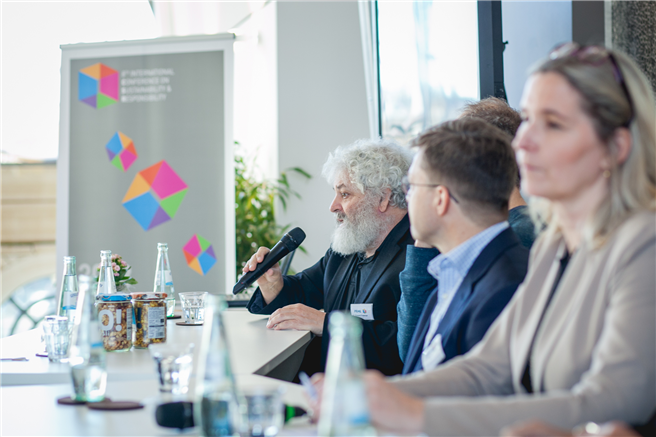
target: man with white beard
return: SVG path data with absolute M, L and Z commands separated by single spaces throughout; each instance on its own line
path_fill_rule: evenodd
M 271 314 L 266 327 L 277 330 L 292 329 L 312 331 L 314 337 L 307 349 L 300 369 L 310 374 L 324 370 L 329 338 L 327 314 L 332 311 L 345 310 L 363 319 L 363 342 L 366 367 L 376 369 L 388 375 L 400 373 L 403 365 L 399 357 L 397 343 L 396 306 L 400 298 L 399 273 L 404 269 L 406 248 L 414 242 L 409 231 L 406 202 L 402 186 L 403 178 L 407 173 L 412 157 L 410 151 L 392 142 L 384 140 L 361 140 L 348 146 L 339 146 L 329 157 L 323 168 L 323 174 L 336 192 L 329 210 L 335 214 L 336 224 L 330 248 L 315 265 L 293 276 L 283 276 L 279 266 L 273 267 L 257 280 L 258 287 L 247 307 L 250 312 L 260 314 Z M 270 250 L 261 246 L 246 264 L 243 272 L 253 271 Z

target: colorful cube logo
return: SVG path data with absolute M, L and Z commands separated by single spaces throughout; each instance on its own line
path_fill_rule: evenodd
M 109 157 L 111 164 L 124 172 L 130 168 L 138 156 L 132 140 L 121 132 L 116 132 L 105 147 Z
M 175 215 L 188 190 L 188 186 L 175 172 L 166 161 L 162 160 L 156 164 L 143 170 L 136 175 L 123 200 L 123 205 L 144 230 L 149 230 L 172 219 Z
M 117 103 L 119 98 L 119 78 L 118 71 L 111 68 L 101 63 L 97 63 L 83 69 L 78 72 L 78 96 L 79 100 L 93 107 L 99 109 Z
M 189 267 L 198 273 L 204 276 L 214 265 L 216 262 L 216 256 L 209 241 L 208 241 L 196 233 L 185 245 L 182 249 Z

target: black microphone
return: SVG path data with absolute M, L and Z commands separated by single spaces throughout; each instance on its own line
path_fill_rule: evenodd
M 244 289 L 249 286 L 279 261 L 286 255 L 296 249 L 304 240 L 306 236 L 303 230 L 298 227 L 296 227 L 284 235 L 281 239 L 264 258 L 262 262 L 257 265 L 256 269 L 243 275 L 236 284 L 233 289 L 233 294 L 237 294 Z
M 193 410 L 194 404 L 188 401 L 180 401 L 161 404 L 156 409 L 155 415 L 157 424 L 163 427 L 183 429 L 195 427 Z M 283 405 L 284 422 L 287 423 L 290 419 L 308 414 L 306 410 L 300 407 L 287 405 Z

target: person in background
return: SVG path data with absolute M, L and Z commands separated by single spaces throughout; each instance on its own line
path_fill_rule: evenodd
M 397 307 L 398 317 L 398 347 L 401 358 L 405 363 L 407 353 L 420 316 L 430 295 L 437 288 L 437 281 L 428 272 L 428 265 L 430 261 L 439 255 L 439 250 L 416 238 L 414 247 L 408 247 L 406 254 L 406 267 L 401 274 L 401 285 L 402 295 Z M 480 118 L 505 132 L 513 139 L 521 122 L 521 117 L 519 113 L 509 106 L 505 100 L 494 97 L 490 97 L 479 101 L 467 104 L 462 111 L 459 119 Z M 530 249 L 535 239 L 535 226 L 528 213 L 526 204 L 520 193 L 520 174 L 517 170 L 516 184 L 510 195 L 508 220 L 510 227 L 516 234 L 524 246 Z
M 581 423 L 616 420 L 638 425 L 645 423 L 656 409 L 656 343 L 656 275 L 656 112 L 653 91 L 644 75 L 627 55 L 601 47 L 570 43 L 555 50 L 535 68 L 527 81 L 521 103 L 523 121 L 513 143 L 522 175 L 522 190 L 530 195 L 530 212 L 546 227 L 532 249 L 527 277 L 503 312 L 492 325 L 483 339 L 468 353 L 434 369 L 387 381 L 376 371 L 367 371 L 364 376 L 372 423 L 399 433 L 457 436 L 496 435 L 506 426 L 529 417 L 569 429 Z
M 470 103 L 465 106 L 459 118 L 480 118 L 504 131 L 514 138 L 521 123 L 521 115 L 504 100 L 494 97 L 489 97 L 476 102 Z M 509 217 L 508 219 L 510 226 L 517 235 L 524 246 L 530 249 L 536 237 L 535 226 L 528 213 L 528 207 L 520 192 L 521 178 L 519 171 L 517 172 L 516 185 L 511 194 L 509 201 Z
M 283 276 L 278 265 L 268 271 L 257 281 L 259 287 L 246 307 L 251 313 L 271 315 L 266 327 L 279 330 L 286 329 L 309 330 L 316 336 L 306 350 L 300 370 L 312 374 L 324 369 L 329 338 L 327 313 L 336 310 L 347 310 L 363 319 L 363 346 L 366 366 L 390 375 L 400 373 L 403 365 L 399 357 L 396 339 L 396 305 L 400 297 L 399 274 L 404 267 L 406 247 L 413 242 L 409 229 L 407 206 L 402 188 L 402 179 L 406 175 L 412 156 L 409 150 L 387 140 L 361 140 L 351 145 L 338 147 L 329 157 L 323 168 L 323 174 L 333 186 L 335 195 L 329 209 L 335 216 L 337 226 L 332 236 L 331 246 L 323 257 L 313 266 L 293 276 Z M 245 265 L 243 272 L 253 271 L 270 250 L 261 246 Z
M 419 149 L 410 168 L 406 190 L 412 234 L 415 240 L 427 243 L 442 252 L 428 264 L 428 272 L 439 282 L 424 306 L 411 342 L 403 370 L 404 374 L 424 370 L 428 370 L 470 350 L 481 338 L 506 305 L 526 275 L 529 251 L 521 243 L 508 224 L 508 200 L 515 185 L 517 168 L 509 135 L 480 119 L 464 118 L 439 125 L 424 132 L 413 143 Z M 402 290 L 407 287 L 401 279 Z

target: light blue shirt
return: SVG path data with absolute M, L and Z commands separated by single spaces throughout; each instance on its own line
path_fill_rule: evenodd
M 429 329 L 424 342 L 424 351 L 422 355 L 422 365 L 425 370 L 429 370 L 433 368 L 443 360 L 444 354 L 441 345 L 441 335 L 435 336 L 437 330 L 462 282 L 473 264 L 485 247 L 497 236 L 510 226 L 506 220 L 492 226 L 477 234 L 445 254 L 440 254 L 429 262 L 427 270 L 438 281 L 437 302 L 431 316 Z

